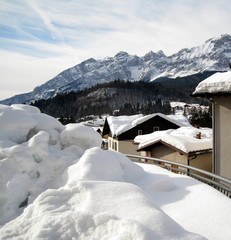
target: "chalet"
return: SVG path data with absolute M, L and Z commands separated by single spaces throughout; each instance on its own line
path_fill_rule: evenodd
M 131 154 L 137 154 L 137 145 L 133 143 L 134 138 L 138 135 L 147 134 L 157 131 L 171 129 L 175 129 L 189 124 L 187 120 L 183 117 L 180 118 L 176 116 L 166 115 L 160 113 L 157 113 L 144 116 L 142 114 L 130 116 L 110 116 L 106 119 L 103 130 L 102 137 L 108 139 L 108 149 L 113 150 L 124 153 Z
M 213 172 L 224 177 L 231 179 L 231 71 L 227 71 L 229 72 L 216 73 L 211 76 L 200 83 L 194 91 L 193 96 L 201 97 L 205 97 L 211 100 L 212 104 L 213 116 L 213 131 L 214 139 L 213 143 L 214 147 L 213 158 Z
M 192 127 L 182 127 L 174 130 L 160 131 L 151 134 L 140 136 L 138 136 L 134 139 L 135 143 L 139 144 L 137 151 L 141 152 L 141 155 L 146 156 L 150 156 L 156 158 L 162 159 L 184 164 L 202 169 L 208 171 L 212 172 L 212 129 L 199 129 Z M 171 167 L 177 167 L 175 165 Z

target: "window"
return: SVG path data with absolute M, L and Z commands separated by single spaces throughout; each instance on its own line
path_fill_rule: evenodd
M 159 131 L 159 127 L 158 126 L 154 126 L 153 128 L 153 132 L 158 131 Z
M 111 148 L 116 151 L 117 151 L 118 147 L 117 149 L 117 142 L 116 141 L 112 141 L 112 147 Z
M 138 135 L 142 135 L 142 130 L 138 130 Z
M 114 150 L 117 151 L 117 142 L 115 142 L 115 146 Z

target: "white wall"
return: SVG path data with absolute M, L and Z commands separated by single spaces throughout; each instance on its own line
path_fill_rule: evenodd
M 215 97 L 213 98 L 214 104 L 214 131 L 215 129 L 214 138 L 214 142 L 215 146 L 214 151 L 214 155 L 215 173 L 224 177 L 230 178 L 231 180 L 231 96 L 226 96 L 228 97 L 222 96 L 224 97 Z

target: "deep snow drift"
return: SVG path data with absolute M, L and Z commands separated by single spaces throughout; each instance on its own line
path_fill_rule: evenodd
M 79 124 L 71 124 L 64 126 L 55 119 L 42 113 L 36 108 L 30 106 L 20 105 L 5 106 L 0 104 L 0 226 L 0 239 L 7 239 L 138 239 L 182 239 L 199 240 L 206 239 L 216 240 L 231 239 L 231 221 L 229 217 L 231 213 L 231 200 L 212 188 L 189 177 L 174 174 L 153 165 L 136 164 L 120 153 L 100 149 L 101 141 L 100 135 L 90 128 Z

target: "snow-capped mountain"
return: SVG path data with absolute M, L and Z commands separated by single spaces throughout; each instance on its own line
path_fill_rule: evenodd
M 228 64 L 231 60 L 231 36 L 226 34 L 219 37 L 210 39 L 201 45 L 190 49 L 183 49 L 176 53 L 170 56 L 166 56 L 161 50 L 155 53 L 151 51 L 142 57 L 131 55 L 125 52 L 120 52 L 113 57 L 108 57 L 101 60 L 96 60 L 91 58 L 77 65 L 62 72 L 52 79 L 44 84 L 35 88 L 32 92 L 21 94 L 0 102 L 5 104 L 29 102 L 40 99 L 46 99 L 54 96 L 58 93 L 62 93 L 72 91 L 76 91 L 91 87 L 97 84 L 113 81 L 117 79 L 132 81 L 153 81 L 159 78 L 165 77 L 172 78 L 188 76 L 199 73 L 209 71 L 226 71 L 228 68 Z

